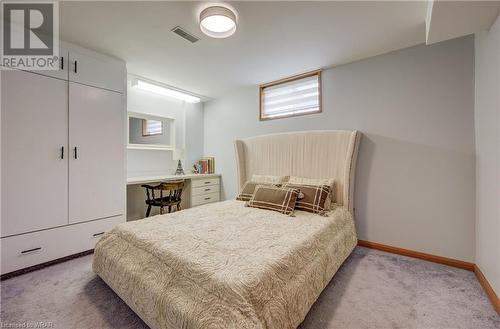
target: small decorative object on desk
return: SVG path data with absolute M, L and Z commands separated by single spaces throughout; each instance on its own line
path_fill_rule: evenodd
M 202 174 L 214 174 L 215 172 L 215 166 L 214 161 L 215 163 L 215 158 L 213 157 L 206 157 L 204 158 L 200 159 L 198 163 L 200 167 L 200 169 L 199 173 Z
M 173 152 L 173 157 L 172 155 L 173 160 L 178 160 L 178 163 L 175 175 L 183 175 L 185 174 L 183 169 L 182 166 L 181 159 L 183 159 L 184 155 L 184 150 L 182 149 L 175 149 Z
M 195 174 L 200 174 L 201 172 L 201 167 L 199 163 L 195 163 L 194 165 L 193 163 L 193 167 L 192 172 Z

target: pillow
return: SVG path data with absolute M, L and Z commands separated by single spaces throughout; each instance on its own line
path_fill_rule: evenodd
M 279 186 L 288 180 L 289 176 L 282 176 L 260 175 L 252 175 L 252 179 L 246 182 L 241 189 L 239 194 L 236 199 L 242 201 L 249 201 L 253 194 L 256 186 L 260 184 L 270 186 Z
M 288 183 L 283 186 L 285 188 L 291 188 L 300 189 L 300 194 L 296 202 L 296 209 L 318 214 L 323 215 L 327 209 L 326 206 L 329 205 L 326 201 L 330 193 L 330 187 L 327 185 L 316 186 L 318 185 L 292 184 Z
M 264 183 L 256 181 L 250 180 L 252 181 L 247 181 L 243 186 L 239 194 L 236 199 L 242 201 L 249 201 L 254 193 L 255 189 L 258 185 L 272 186 L 276 186 L 276 185 L 269 183 Z
M 263 175 L 257 175 L 253 174 L 252 177 L 251 181 L 263 183 L 282 184 L 288 181 L 289 177 L 290 176 L 283 176 Z
M 317 179 L 300 177 L 294 176 L 290 176 L 288 182 L 288 183 L 298 185 L 312 185 L 319 186 L 326 185 L 330 187 L 329 190 L 329 194 L 326 201 L 325 202 L 325 210 L 330 210 L 331 206 L 334 202 L 334 180 L 333 178 L 327 179 Z
M 286 188 L 274 186 L 258 185 L 251 199 L 246 204 L 246 206 L 251 207 L 276 211 L 286 215 L 293 216 L 297 198 L 299 194 L 299 190 L 294 188 Z

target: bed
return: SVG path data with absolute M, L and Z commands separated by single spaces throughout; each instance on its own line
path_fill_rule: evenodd
M 235 141 L 239 184 L 243 185 L 252 174 L 269 175 L 291 175 L 314 178 L 335 177 L 335 206 L 324 216 L 297 210 L 294 218 L 268 210 L 245 207 L 244 201 L 230 200 L 189 209 L 174 213 L 122 224 L 107 233 L 96 245 L 93 266 L 95 272 L 152 328 L 296 328 L 303 320 L 315 300 L 356 245 L 357 241 L 352 213 L 354 172 L 360 133 L 354 131 L 312 131 L 261 136 Z

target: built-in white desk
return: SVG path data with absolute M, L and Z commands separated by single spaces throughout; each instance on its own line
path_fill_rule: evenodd
M 145 200 L 145 192 L 141 184 L 151 184 L 175 180 L 184 179 L 186 182 L 182 195 L 182 208 L 187 208 L 218 201 L 220 200 L 220 174 L 195 174 L 177 175 L 157 173 L 143 173 L 127 176 L 127 220 L 134 220 L 144 218 L 146 209 Z M 151 215 L 156 215 L 159 211 L 153 207 Z
M 144 184 L 155 182 L 166 181 L 176 180 L 183 179 L 201 179 L 219 177 L 221 176 L 218 174 L 187 174 L 183 175 L 161 174 L 152 174 L 154 175 L 149 174 L 144 176 L 135 176 L 127 177 L 127 185 Z

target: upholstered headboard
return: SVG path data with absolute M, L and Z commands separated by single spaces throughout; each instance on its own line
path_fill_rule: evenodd
M 353 204 L 354 175 L 360 135 L 358 131 L 329 130 L 327 131 L 309 131 L 264 135 L 235 141 L 239 182 L 240 188 L 253 174 L 268 175 L 286 175 L 313 178 L 335 178 L 335 202 L 348 208 L 352 212 Z

